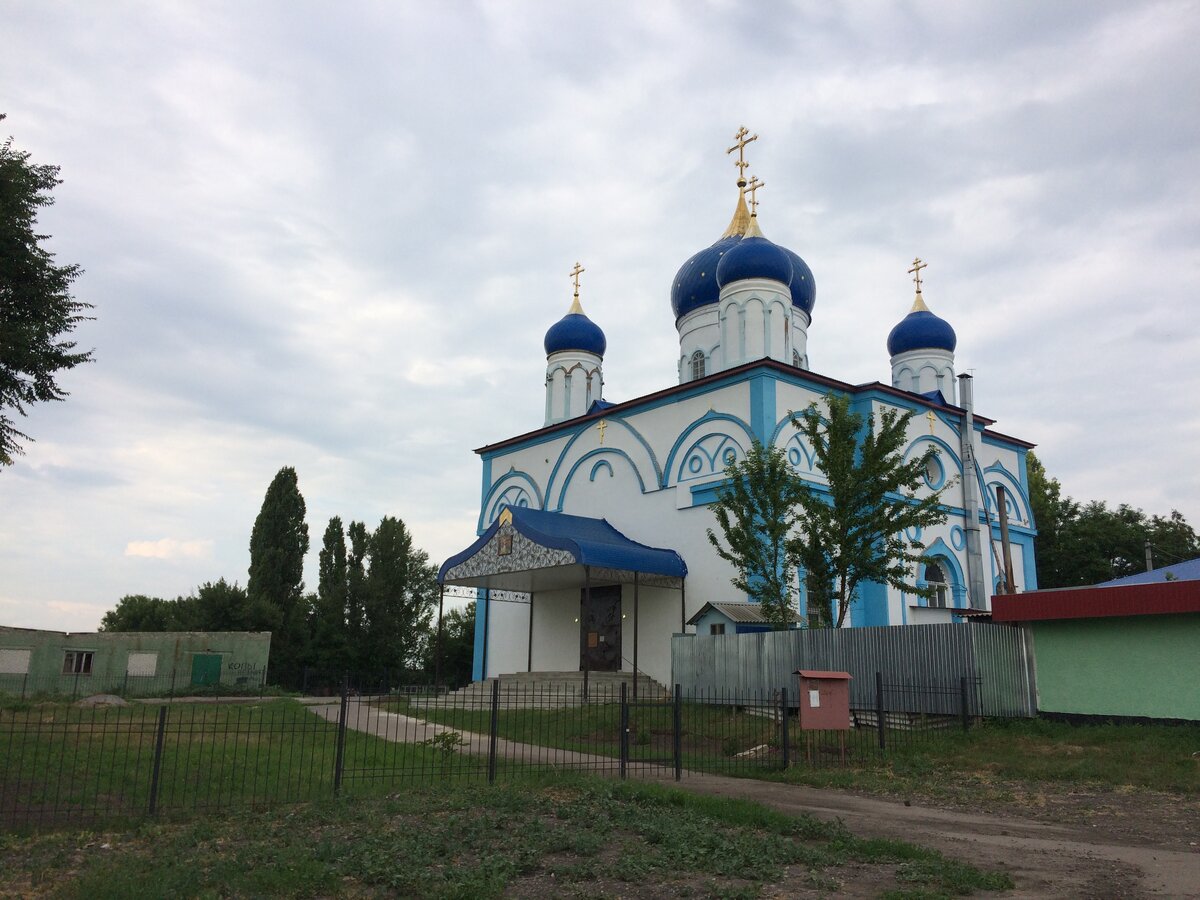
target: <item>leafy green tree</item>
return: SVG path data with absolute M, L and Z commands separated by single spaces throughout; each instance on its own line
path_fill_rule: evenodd
M 794 581 L 796 559 L 791 544 L 803 488 L 800 480 L 788 462 L 782 448 L 766 448 L 756 440 L 743 460 L 732 462 L 725 471 L 728 480 L 718 491 L 718 500 L 711 506 L 721 535 L 720 539 L 712 528 L 707 530 L 707 538 L 720 557 L 730 563 L 737 573 L 731 581 L 733 586 L 760 604 L 764 615 L 775 629 L 786 629 L 791 621 L 791 587 Z
M 311 663 L 321 674 L 330 675 L 348 671 L 352 666 L 348 658 L 347 625 L 348 578 L 346 538 L 341 518 L 334 515 L 330 520 L 324 534 L 319 559 L 319 579 L 317 596 L 313 605 Z
M 411 534 L 400 519 L 385 515 L 371 537 L 364 614 L 366 629 L 363 646 L 369 664 L 366 670 L 377 674 L 384 671 L 412 670 L 420 665 L 429 636 L 433 607 L 436 597 L 436 568 L 429 563 L 427 554 L 414 546 Z
M 1038 534 L 1034 544 L 1039 588 L 1054 588 L 1090 585 L 1143 571 L 1145 567 L 1145 543 L 1150 542 L 1156 567 L 1200 556 L 1200 539 L 1181 513 L 1173 510 L 1169 516 L 1148 516 L 1141 510 L 1123 503 L 1112 509 L 1103 500 L 1080 503 L 1063 495 L 1059 480 L 1049 477 L 1037 456 L 1031 453 L 1026 456 L 1030 499 Z
M 38 209 L 53 204 L 52 189 L 60 183 L 58 166 L 31 163 L 29 153 L 13 150 L 11 137 L 0 146 L 0 466 L 11 465 L 15 454 L 22 454 L 21 440 L 33 440 L 16 428 L 9 411 L 25 417 L 27 405 L 40 401 L 63 400 L 68 394 L 56 382 L 56 373 L 92 360 L 92 351 L 77 352 L 75 341 L 61 339 L 87 318 L 83 313 L 92 306 L 74 299 L 69 288 L 82 272 L 78 265 L 55 265 L 53 255 L 41 245 L 49 236 L 35 232 Z
M 918 498 L 917 492 L 930 459 L 937 454 L 932 445 L 923 453 L 904 462 L 903 449 L 909 443 L 907 429 L 914 412 L 883 409 L 877 420 L 873 412 L 865 418 L 852 410 L 849 397 L 831 394 L 825 397 L 826 416 L 815 403 L 792 420 L 813 450 L 816 468 L 827 477 L 828 492 L 804 481 L 800 492 L 794 557 L 816 566 L 823 579 L 828 577 L 835 601 L 836 626 L 841 628 L 863 582 L 883 583 L 911 594 L 930 596 L 931 589 L 920 589 L 910 580 L 914 568 L 923 558 L 923 546 L 907 542 L 905 530 L 930 527 L 945 521 L 946 515 L 940 506 L 943 489 Z
M 127 595 L 119 600 L 115 608 L 105 613 L 101 621 L 100 630 L 108 632 L 160 632 L 177 630 L 174 605 L 175 601 L 168 601 L 160 598 L 143 595 Z
M 308 643 L 308 617 L 303 594 L 303 563 L 309 547 L 308 527 L 305 521 L 306 507 L 299 489 L 296 471 L 291 467 L 282 467 L 269 485 L 251 534 L 249 578 L 246 590 L 251 602 L 260 608 L 269 603 L 278 610 L 278 626 L 272 637 L 272 668 L 279 683 L 296 683 L 299 678 Z
M 475 602 L 471 601 L 465 608 L 456 608 L 446 611 L 443 617 L 441 644 L 441 683 L 453 687 L 470 683 L 473 674 L 475 611 Z M 432 680 L 437 667 L 436 624 L 434 636 L 427 644 L 425 669 Z

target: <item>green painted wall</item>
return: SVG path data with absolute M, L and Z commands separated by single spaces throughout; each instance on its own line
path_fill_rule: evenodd
M 1040 710 L 1046 712 L 1200 720 L 1200 614 L 1179 614 L 1032 622 Z
M 63 693 L 82 696 L 98 693 L 125 692 L 140 694 L 180 693 L 192 686 L 220 685 L 254 687 L 263 683 L 268 664 L 271 634 L 267 632 L 157 632 L 68 633 L 0 627 L 0 670 L 11 669 L 23 656 L 10 651 L 28 651 L 27 673 L 0 671 L 0 693 Z M 67 653 L 92 653 L 90 674 L 63 673 Z M 143 672 L 152 660 L 154 675 L 130 673 L 130 654 L 139 654 Z

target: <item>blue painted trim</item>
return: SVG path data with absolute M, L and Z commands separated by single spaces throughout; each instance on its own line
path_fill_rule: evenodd
M 757 374 L 750 382 L 750 408 L 751 426 L 755 439 L 764 446 L 770 446 L 776 407 L 776 384 L 775 379 L 764 374 Z
M 852 624 L 856 627 L 884 626 L 889 624 L 887 604 L 888 589 L 887 585 L 871 581 L 863 581 L 858 588 L 858 608 Z
M 474 644 L 472 670 L 472 681 L 478 681 L 483 680 L 485 676 L 483 672 L 483 658 L 484 642 L 486 638 L 488 610 L 483 600 L 483 589 L 476 589 Z
M 1021 536 L 1020 540 L 1014 540 L 1022 549 L 1022 556 L 1024 583 L 1024 591 L 1038 590 L 1038 581 L 1036 571 L 1035 543 L 1032 536 Z
M 562 512 L 565 495 L 571 484 L 574 476 L 584 462 L 594 457 L 603 456 L 611 456 L 626 460 L 636 476 L 641 493 L 647 493 L 644 481 L 636 465 L 626 452 L 617 448 L 601 447 L 587 452 L 575 462 L 563 480 L 562 488 L 558 492 L 556 502 L 550 511 Z
M 951 544 L 956 552 L 960 552 L 964 551 L 966 547 L 965 532 L 961 526 L 954 524 L 951 529 Z
M 710 505 L 718 500 L 718 492 L 730 480 L 726 478 L 719 481 L 711 482 L 701 485 L 695 485 L 690 488 L 692 507 Z
M 555 492 L 555 481 L 564 461 L 578 440 L 599 423 L 600 417 L 590 420 L 572 435 L 560 452 L 553 466 L 547 482 L 546 494 L 547 504 Z M 637 430 L 621 417 L 609 417 L 605 419 L 610 425 L 620 425 L 628 431 L 647 453 L 656 485 L 661 484 L 662 471 L 659 467 L 656 457 L 649 445 Z M 638 468 L 635 463 L 634 467 L 645 494 L 644 480 Z M 516 452 L 525 446 L 521 445 L 510 449 L 506 452 Z M 602 447 L 598 449 L 619 449 L 610 447 Z M 560 489 L 559 493 L 560 499 L 562 494 Z M 586 458 L 586 454 L 579 459 Z
M 480 508 L 482 517 L 482 512 L 486 507 L 486 500 L 492 486 L 492 460 L 489 458 L 482 460 L 482 482 L 481 499 Z
M 747 450 L 733 436 L 723 432 L 711 432 L 697 439 L 682 453 L 677 471 L 673 474 L 673 484 L 678 485 L 683 482 L 723 473 L 728 465 L 723 459 L 718 459 L 717 455 L 733 450 L 735 461 L 739 455 L 744 459 Z M 689 473 L 685 476 L 684 467 L 689 461 L 695 458 L 692 454 L 700 452 L 710 462 L 710 472 Z M 713 437 L 721 439 L 716 452 L 711 455 L 700 446 Z M 667 477 L 672 479 L 672 475 L 668 470 Z
M 602 468 L 606 469 L 610 478 L 615 477 L 613 468 L 611 464 L 608 460 L 601 459 L 595 463 L 591 470 L 588 481 L 595 482 L 598 473 Z
M 512 468 L 495 482 L 485 495 L 477 523 L 477 534 L 482 534 L 491 521 L 485 522 L 489 509 L 494 503 L 496 499 L 506 488 L 506 483 L 515 480 L 523 480 L 532 490 L 532 496 L 538 508 L 544 508 L 545 500 L 535 480 L 526 472 Z
M 726 413 L 717 413 L 710 410 L 685 428 L 678 436 L 668 454 L 661 481 L 660 486 L 665 488 L 671 485 L 670 476 L 676 467 L 675 460 L 680 451 L 680 447 L 694 431 L 708 424 L 718 421 L 725 421 L 733 423 L 742 429 L 749 443 L 754 440 L 754 433 L 750 426 L 743 420 L 733 415 Z M 717 432 L 712 433 L 721 433 L 732 438 L 727 432 Z M 689 451 L 693 444 L 688 444 Z
M 967 590 L 964 571 L 952 549 L 939 537 L 926 548 L 923 555 L 929 558 L 932 562 L 949 564 L 945 566 L 947 576 L 950 580 L 951 593 L 954 607 L 961 607 L 966 605 Z M 918 587 L 926 587 L 929 583 L 925 580 L 924 565 L 922 565 L 920 576 L 917 581 Z M 927 605 L 925 598 L 921 598 L 923 605 Z
M 961 477 L 963 470 L 962 462 L 960 456 L 947 442 L 940 438 L 932 435 L 922 435 L 914 440 L 905 451 L 902 458 L 907 461 L 921 443 L 933 443 L 946 455 L 952 460 L 955 473 Z

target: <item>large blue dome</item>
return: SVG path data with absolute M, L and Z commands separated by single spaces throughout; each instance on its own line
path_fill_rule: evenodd
M 887 348 L 891 356 L 918 349 L 939 349 L 952 352 L 956 349 L 956 335 L 950 324 L 926 309 L 917 309 L 911 312 L 892 329 L 887 340 Z
M 751 278 L 763 278 L 778 281 L 790 286 L 793 272 L 792 263 L 787 251 L 762 236 L 743 237 L 739 243 L 722 256 L 717 267 L 717 281 L 721 288 L 733 282 Z
M 548 356 L 554 353 L 569 350 L 584 351 L 603 358 L 606 348 L 606 339 L 602 330 L 583 313 L 571 311 L 547 331 L 544 341 L 545 352 Z
M 716 270 L 721 257 L 741 240 L 740 235 L 723 238 L 707 248 L 695 254 L 681 266 L 673 282 L 671 294 L 672 307 L 677 320 L 698 308 L 718 302 L 720 289 L 717 283 Z
M 799 255 L 787 248 L 782 248 L 788 255 L 792 264 L 792 278 L 790 286 L 793 305 L 801 309 L 811 316 L 812 311 L 815 305 L 815 281 L 811 271 L 805 262 Z

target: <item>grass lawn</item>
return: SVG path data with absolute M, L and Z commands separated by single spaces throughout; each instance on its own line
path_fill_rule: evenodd
M 95 832 L 61 831 L 27 835 L 0 835 L 0 894 L 89 898 L 188 896 L 399 896 L 482 898 L 503 896 L 622 897 L 750 897 L 791 894 L 806 888 L 831 893 L 846 889 L 887 898 L 936 898 L 1012 888 L 1007 874 L 983 871 L 907 843 L 856 838 L 839 825 L 784 814 L 744 801 L 695 796 L 661 786 L 574 778 L 487 785 L 451 784 L 410 789 L 372 802 L 330 800 L 260 813 L 205 817 L 189 823 L 145 823 L 127 830 Z
M 713 773 L 773 777 L 814 785 L 904 793 L 948 777 L 979 781 L 1011 780 L 1067 786 L 1086 784 L 1110 788 L 1131 788 L 1194 796 L 1200 793 L 1200 763 L 1191 755 L 1200 748 L 1200 725 L 1072 725 L 1044 720 L 990 720 L 964 733 L 958 726 L 929 732 L 887 731 L 887 752 L 879 753 L 875 729 L 854 729 L 847 735 L 846 766 L 842 766 L 838 741 L 826 732 L 812 743 L 812 762 L 806 762 L 805 737 L 790 723 L 791 768 L 783 774 L 778 725 L 772 718 L 725 706 L 684 703 L 682 709 L 682 755 L 685 768 Z M 619 755 L 619 705 L 596 704 L 579 708 L 501 710 L 498 715 L 498 734 L 511 740 L 611 756 Z M 668 759 L 672 751 L 672 711 L 666 706 L 631 710 L 630 759 Z M 490 710 L 408 708 L 406 701 L 386 701 L 389 707 L 468 731 L 488 733 Z
M 142 815 L 149 809 L 159 707 L 139 705 L 106 709 L 81 709 L 65 704 L 10 704 L 0 710 L 0 825 Z M 333 795 L 337 726 L 319 718 L 292 700 L 269 700 L 253 704 L 173 704 L 168 707 L 160 766 L 157 802 L 159 810 L 199 809 L 317 799 Z M 398 744 L 348 730 L 345 741 L 343 792 L 351 795 L 385 793 L 401 779 L 483 775 L 485 765 L 474 758 L 448 755 L 426 745 Z

